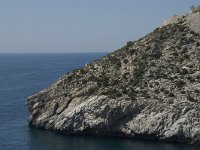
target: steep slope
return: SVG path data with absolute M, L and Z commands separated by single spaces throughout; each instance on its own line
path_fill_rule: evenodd
M 135 42 L 128 42 L 126 46 L 82 68 L 66 74 L 50 87 L 28 98 L 27 106 L 30 112 L 29 122 L 34 126 L 58 131 L 67 134 L 88 134 L 114 136 L 120 136 L 136 138 L 142 138 L 200 144 L 200 47 L 199 23 L 194 25 L 195 17 L 200 18 L 200 14 L 197 12 L 178 17 L 172 21 L 165 24 L 151 33 Z

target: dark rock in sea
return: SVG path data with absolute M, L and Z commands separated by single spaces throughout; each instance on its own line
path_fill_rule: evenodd
M 175 16 L 168 20 L 160 27 L 156 29 L 151 33 L 135 42 L 128 42 L 126 46 L 104 57 L 89 64 L 82 68 L 66 74 L 51 86 L 36 94 L 28 98 L 27 104 L 30 114 L 29 121 L 31 125 L 42 128 L 58 131 L 65 134 L 87 134 L 98 135 L 115 136 L 150 139 L 154 139 L 163 141 L 178 142 L 193 144 L 200 144 L 200 33 L 200 13 L 197 11 L 181 16 Z

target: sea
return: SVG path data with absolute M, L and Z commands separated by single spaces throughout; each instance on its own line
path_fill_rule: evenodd
M 0 54 L 0 150 L 200 150 L 200 146 L 193 146 L 184 144 L 172 143 L 161 143 L 154 141 L 142 140 L 138 140 L 122 138 L 107 137 L 85 136 L 62 135 L 54 132 L 34 128 L 29 126 L 28 121 L 29 113 L 26 106 L 27 97 L 49 86 L 63 75 L 68 72 L 81 67 L 101 57 L 107 53 L 66 53 L 64 54 Z

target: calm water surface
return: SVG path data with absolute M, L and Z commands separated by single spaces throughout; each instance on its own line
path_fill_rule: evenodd
M 29 127 L 27 122 L 28 114 L 25 104 L 27 97 L 48 86 L 60 77 L 67 72 L 85 65 L 93 60 L 105 55 L 105 53 L 80 53 L 78 54 L 0 54 L 0 150 L 199 150 L 200 147 L 178 144 L 159 143 L 151 141 L 147 141 L 126 139 L 101 137 L 81 136 L 65 136 L 48 131 L 41 130 Z

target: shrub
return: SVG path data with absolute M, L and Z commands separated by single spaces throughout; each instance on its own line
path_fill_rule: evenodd
M 121 97 L 122 95 L 122 93 L 118 92 L 116 93 L 116 97 Z
M 180 74 L 184 75 L 189 73 L 187 69 L 186 68 L 182 68 L 180 71 Z
M 119 84 L 120 80 L 116 79 L 112 79 L 110 82 L 110 85 L 113 86 Z
M 128 59 L 124 59 L 123 61 L 126 65 L 128 63 Z
M 115 56 L 110 56 L 112 55 L 108 56 L 109 61 L 113 64 L 115 64 L 117 67 L 121 67 L 121 63 L 120 59 Z
M 198 75 L 197 74 L 196 79 L 200 79 L 200 75 Z
M 98 83 L 99 82 L 104 86 L 108 86 L 109 84 L 109 76 L 108 78 L 105 74 L 101 74 L 103 75 L 100 75 L 98 79 L 99 79 Z
M 130 74 L 131 73 L 128 72 L 124 73 L 122 77 L 125 79 L 127 79 L 127 78 Z
M 130 51 L 130 55 L 132 55 L 138 50 L 134 49 L 131 49 Z
M 167 95 L 170 97 L 175 97 L 175 95 L 171 92 Z
M 122 93 L 125 94 L 129 93 L 128 92 L 128 91 L 125 87 L 123 90 L 122 88 Z
M 137 80 L 142 79 L 146 68 L 146 64 L 147 64 L 146 60 L 140 60 L 136 63 L 138 63 L 137 69 L 136 67 L 133 71 L 133 78 Z
M 103 95 L 107 95 L 111 98 L 115 98 L 123 96 L 122 95 L 118 90 L 114 89 L 109 89 L 106 91 L 104 91 L 100 94 Z
M 186 94 L 186 92 L 185 91 L 181 91 L 181 94 Z
M 143 94 L 144 97 L 148 99 L 151 98 L 151 97 L 147 91 L 146 90 Z
M 81 68 L 80 71 L 81 74 L 86 74 L 87 72 L 83 69 L 85 68 Z
M 127 43 L 127 47 L 128 47 L 132 46 L 133 42 L 132 41 L 128 41 Z
M 164 89 L 163 93 L 166 95 L 168 95 L 170 92 L 166 89 Z
M 136 99 L 136 94 L 134 90 L 132 89 L 130 89 L 128 93 L 128 95 L 131 99 L 132 100 L 134 101 L 138 99 Z
M 195 99 L 189 94 L 188 93 L 187 98 L 188 100 L 192 102 L 195 102 Z
M 86 84 L 88 81 L 88 79 L 83 79 L 82 82 L 82 84 Z
M 186 83 L 182 80 L 178 80 L 174 82 L 176 83 L 175 84 L 178 88 L 182 88 L 185 84 Z
M 198 48 L 200 45 L 200 43 L 198 42 L 196 42 L 195 44 Z
M 195 78 L 191 77 L 193 76 L 188 76 L 187 79 L 191 82 L 195 82 Z
M 160 50 L 156 50 L 153 52 L 153 56 L 157 59 L 159 59 L 162 55 L 161 51 Z
M 161 92 L 157 89 L 156 88 L 154 92 L 157 94 L 159 94 Z
M 200 92 L 198 89 L 195 89 L 194 92 L 195 93 L 199 94 Z

